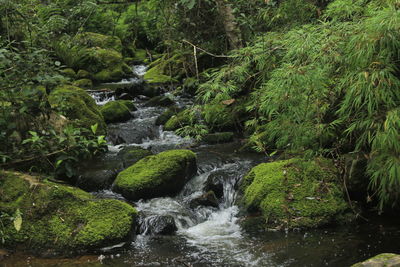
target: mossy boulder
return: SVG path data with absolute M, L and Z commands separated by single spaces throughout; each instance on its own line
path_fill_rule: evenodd
M 214 133 L 205 135 L 203 139 L 204 142 L 210 144 L 226 143 L 229 142 L 233 141 L 234 135 L 234 133 L 232 132 L 217 132 L 219 133 Z
M 339 222 L 344 216 L 348 209 L 348 206 L 345 200 L 337 178 L 337 172 L 332 163 L 326 159 L 319 158 L 312 161 L 308 161 L 300 159 L 293 159 L 260 164 L 252 169 L 242 182 L 242 189 L 244 193 L 242 200 L 246 208 L 250 211 L 261 211 L 266 223 L 266 228 L 282 229 L 305 228 L 314 228 Z
M 71 68 L 67 68 L 60 71 L 64 76 L 65 76 L 72 79 L 76 79 L 77 77 L 77 75 L 75 71 Z
M 53 252 L 63 254 L 68 254 L 80 251 L 85 251 L 122 242 L 128 240 L 137 215 L 136 210 L 128 204 L 118 200 L 104 199 L 96 199 L 90 194 L 73 187 L 47 181 L 39 181 L 37 177 L 30 176 L 26 174 L 0 171 L 0 212 L 11 217 L 19 217 L 20 229 L 18 231 L 12 220 L 2 220 L 6 248 L 20 247 L 39 253 Z
M 175 79 L 167 75 L 163 74 L 163 70 L 158 66 L 156 66 L 154 67 L 149 69 L 144 76 L 144 79 L 150 84 L 154 84 L 171 83 L 175 83 L 179 82 Z
M 95 102 L 95 101 L 87 92 L 82 89 L 75 86 L 69 85 L 62 85 L 57 87 L 50 93 L 49 98 L 49 102 L 54 109 L 61 113 L 74 122 L 76 126 L 83 127 L 90 129 L 91 126 L 97 123 L 98 125 L 98 134 L 106 134 L 106 125 L 103 116 Z
M 123 122 L 129 120 L 132 116 L 130 112 L 130 108 L 125 104 L 125 101 L 117 100 L 119 101 L 112 101 L 107 103 L 103 106 L 101 108 L 101 112 L 104 117 L 106 123 L 110 123 Z
M 134 103 L 130 100 L 117 100 L 117 102 L 119 102 L 123 104 L 131 111 L 137 111 L 137 109 Z
M 147 157 L 139 161 L 127 169 L 118 174 L 113 186 L 113 190 L 121 194 L 125 197 L 131 200 L 147 199 L 157 197 L 161 197 L 178 193 L 183 187 L 187 180 L 195 174 L 197 169 L 196 164 L 196 154 L 189 150 L 171 150 Z
M 400 255 L 391 253 L 384 253 L 377 255 L 365 261 L 357 263 L 351 266 L 352 267 L 396 267 L 400 266 Z
M 156 125 L 162 125 L 166 124 L 169 119 L 173 116 L 180 112 L 181 110 L 181 109 L 175 106 L 169 108 L 165 111 L 159 116 L 157 117 L 156 121 Z
M 120 151 L 119 151 L 118 155 L 121 159 L 123 163 L 123 168 L 127 168 L 131 166 L 140 160 L 148 156 L 154 155 L 153 154 L 150 150 L 144 149 L 140 147 L 125 147 L 125 148 Z
M 178 113 L 179 114 L 174 115 L 165 123 L 164 128 L 165 131 L 174 131 L 180 128 L 189 124 L 190 124 L 191 120 L 190 111 L 188 110 L 184 110 Z
M 159 106 L 166 107 L 174 105 L 176 103 L 168 96 L 155 96 L 145 103 L 145 106 Z
M 88 48 L 95 47 L 99 47 L 107 49 L 112 49 L 120 53 L 122 52 L 122 43 L 120 39 L 118 37 L 114 36 L 110 36 L 97 33 L 89 32 L 85 32 L 79 34 L 74 37 L 74 42 L 79 46 L 87 47 Z
M 86 79 L 84 78 L 89 79 L 90 77 L 90 73 L 88 71 L 84 70 L 79 70 L 77 73 L 77 78 L 82 79 Z
M 73 82 L 73 85 L 84 89 L 92 89 L 93 87 L 93 82 L 89 79 L 84 78 L 84 79 L 77 80 Z

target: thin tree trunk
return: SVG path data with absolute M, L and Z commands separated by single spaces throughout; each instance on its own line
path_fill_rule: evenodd
M 230 48 L 235 49 L 242 48 L 243 46 L 243 42 L 241 33 L 240 29 L 235 20 L 235 15 L 234 17 L 233 11 L 230 5 L 228 0 L 215 0 L 217 6 L 218 12 L 222 19 L 222 22 L 224 26 L 225 32 L 229 42 Z

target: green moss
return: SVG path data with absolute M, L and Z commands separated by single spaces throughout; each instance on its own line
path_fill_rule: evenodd
M 88 32 L 84 32 L 75 36 L 74 40 L 77 45 L 86 47 L 90 48 L 91 47 L 99 47 L 108 49 L 112 49 L 120 53 L 122 52 L 122 45 L 121 41 L 118 37 L 114 36 L 110 36 L 97 33 Z
M 391 253 L 384 253 L 377 255 L 363 262 L 360 262 L 353 265 L 350 267 L 354 267 L 381 266 L 399 266 L 400 264 L 400 255 Z
M 190 111 L 188 110 L 184 110 L 173 116 L 165 123 L 164 130 L 169 131 L 174 131 L 184 126 L 189 124 L 191 119 L 190 116 Z
M 156 66 L 148 70 L 144 76 L 144 78 L 148 83 L 152 84 L 171 83 L 177 83 L 177 80 L 167 75 L 163 74 L 163 70 L 158 66 Z
M 126 147 L 117 154 L 122 158 L 122 159 L 124 167 L 127 168 L 129 167 L 140 160 L 148 156 L 151 156 L 153 153 L 149 150 L 138 147 Z
M 61 69 L 61 73 L 65 76 L 72 79 L 76 79 L 77 75 L 75 71 L 71 68 L 67 68 L 62 70 Z
M 324 159 L 318 159 L 314 161 L 307 161 L 299 159 L 287 160 L 261 164 L 253 168 L 248 175 L 244 178 L 242 187 L 244 191 L 244 195 L 243 199 L 246 207 L 250 210 L 260 210 L 267 221 L 267 227 L 284 228 L 312 228 L 335 222 L 336 218 L 347 210 L 347 203 L 344 201 L 342 192 L 340 188 L 337 184 L 336 175 L 332 163 Z
M 89 79 L 90 77 L 90 73 L 88 71 L 84 70 L 79 70 L 77 73 L 77 78 L 81 79 L 85 79 L 85 78 Z
M 225 143 L 230 142 L 232 141 L 234 137 L 234 133 L 232 132 L 221 132 L 217 133 L 214 133 L 205 135 L 203 139 L 203 141 L 210 144 Z
M 57 87 L 53 90 L 49 96 L 49 102 L 54 109 L 62 113 L 71 120 L 73 120 L 76 125 L 81 127 L 85 127 L 89 129 L 91 125 L 98 124 L 98 134 L 106 134 L 106 127 L 104 119 L 93 98 L 85 91 L 77 87 L 69 85 L 62 85 Z
M 85 79 L 87 78 L 83 79 L 82 79 L 74 81 L 73 84 L 75 86 L 86 89 L 90 89 L 93 88 L 93 82 L 89 79 Z
M 106 122 L 107 123 L 122 122 L 130 119 L 131 117 L 130 111 L 129 109 L 123 101 L 111 101 L 101 107 L 101 112 Z
M 11 221 L 4 221 L 6 233 L 5 247 L 20 246 L 38 252 L 51 250 L 61 253 L 68 253 L 69 251 L 84 250 L 101 247 L 125 240 L 129 235 L 137 213 L 135 209 L 126 203 L 116 200 L 95 199 L 92 195 L 76 188 L 50 182 L 39 182 L 36 177 L 18 173 L 2 172 L 0 178 L 1 191 L 0 198 L 0 211 L 13 215 L 18 208 L 22 214 L 22 226 L 20 231 L 16 231 Z
M 133 102 L 129 100 L 119 100 L 117 101 L 123 104 L 131 111 L 136 111 L 137 109 Z
M 169 119 L 173 116 L 177 114 L 180 110 L 179 108 L 174 106 L 174 107 L 169 108 L 158 117 L 156 121 L 156 125 L 162 125 L 166 124 Z
M 184 185 L 186 180 L 192 176 L 196 171 L 196 155 L 192 152 L 188 150 L 171 150 L 147 157 L 139 161 L 132 166 L 118 174 L 114 184 L 114 190 L 120 193 L 126 198 L 134 200 L 165 196 L 177 193 Z
M 143 49 L 136 49 L 134 53 L 134 57 L 133 60 L 139 62 L 145 62 L 147 58 L 147 51 Z

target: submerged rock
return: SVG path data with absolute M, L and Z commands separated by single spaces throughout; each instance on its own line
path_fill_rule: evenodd
M 125 102 L 125 100 L 119 100 L 117 101 L 112 101 L 107 103 L 103 106 L 101 107 L 101 111 L 104 117 L 106 123 L 110 123 L 123 122 L 129 120 L 132 116 L 128 107 Z
M 57 87 L 50 93 L 49 98 L 49 102 L 54 109 L 65 114 L 68 119 L 73 120 L 76 125 L 80 127 L 84 127 L 88 129 L 93 125 L 97 123 L 98 125 L 98 134 L 106 134 L 106 125 L 103 116 L 95 102 L 95 101 L 87 92 L 80 88 L 74 86 L 68 85 L 62 85 Z
M 391 253 L 382 253 L 365 261 L 354 264 L 352 267 L 399 267 L 400 265 L 400 255 Z
M 182 189 L 186 181 L 196 173 L 196 155 L 192 151 L 186 150 L 171 150 L 160 153 L 156 155 L 147 157 L 139 161 L 127 169 L 119 173 L 114 183 L 113 188 L 114 191 L 120 193 L 128 199 L 133 200 L 146 199 L 176 194 Z
M 90 194 L 76 188 L 48 181 L 39 181 L 37 177 L 31 176 L 26 174 L 1 171 L 0 176 L 0 212 L 10 217 L 14 217 L 14 220 L 3 220 L 4 227 L 1 229 L 4 231 L 5 247 L 20 247 L 40 253 L 47 253 L 52 252 L 60 254 L 65 254 L 97 248 L 112 244 L 119 243 L 129 239 L 132 227 L 137 216 L 137 212 L 132 206 L 119 200 L 103 199 L 96 199 Z
M 218 200 L 214 192 L 213 191 L 209 191 L 198 197 L 193 199 L 189 204 L 191 208 L 195 208 L 199 206 L 208 206 L 218 208 L 219 204 Z
M 178 230 L 173 217 L 169 215 L 153 215 L 148 217 L 143 219 L 143 220 L 140 224 L 139 231 L 140 229 L 140 234 L 153 235 L 172 235 Z
M 261 164 L 253 168 L 243 180 L 241 185 L 244 192 L 243 201 L 249 211 L 261 211 L 266 221 L 266 227 L 280 229 L 307 228 L 313 228 L 342 221 L 348 208 L 338 181 L 336 171 L 332 163 L 328 160 L 322 158 L 311 161 L 307 161 L 300 159 L 294 159 Z

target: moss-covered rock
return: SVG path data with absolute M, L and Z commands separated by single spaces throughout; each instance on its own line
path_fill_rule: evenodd
M 77 75 L 75 71 L 71 68 L 68 68 L 61 70 L 61 73 L 65 76 L 72 79 L 76 79 L 77 77 Z
M 171 150 L 147 157 L 139 161 L 127 169 L 118 174 L 112 189 L 125 197 L 132 200 L 147 199 L 155 197 L 159 197 L 176 194 L 182 189 L 186 181 L 196 173 L 196 156 L 192 151 L 186 150 Z
M 165 123 L 164 128 L 164 130 L 169 131 L 174 131 L 184 126 L 189 124 L 191 120 L 190 113 L 190 111 L 188 110 L 184 110 L 173 116 Z
M 216 133 L 208 134 L 203 137 L 203 141 L 209 144 L 212 144 L 225 143 L 233 141 L 234 135 L 234 133 L 232 132 L 220 132 Z
M 163 70 L 158 66 L 156 66 L 149 69 L 144 76 L 144 78 L 149 84 L 153 84 L 172 83 L 176 83 L 179 82 L 175 79 L 167 75 L 163 74 Z
M 93 82 L 89 79 L 84 78 L 84 79 L 77 80 L 73 82 L 73 85 L 84 89 L 92 89 L 93 87 Z
M 82 79 L 86 79 L 84 78 L 89 79 L 90 77 L 90 73 L 88 71 L 84 70 L 79 70 L 77 73 L 77 78 Z
M 145 106 L 159 106 L 166 107 L 174 105 L 175 103 L 170 97 L 166 96 L 155 96 L 145 103 Z
M 325 159 L 317 159 L 313 161 L 307 161 L 300 159 L 287 160 L 261 164 L 253 168 L 246 177 L 242 180 L 242 190 L 244 191 L 243 202 L 249 211 L 261 211 L 266 221 L 266 227 L 271 228 L 283 229 L 304 228 L 313 228 L 332 223 L 339 222 L 342 217 L 349 207 L 344 200 L 342 191 L 338 184 L 336 171 L 331 162 Z
M 125 101 L 118 100 L 120 101 L 112 101 L 107 103 L 103 106 L 101 108 L 101 112 L 104 118 L 106 123 L 124 122 L 125 121 L 129 120 L 132 116 L 130 112 L 130 110 L 124 102 Z
M 52 251 L 58 253 L 64 254 L 107 246 L 124 241 L 129 237 L 137 212 L 133 207 L 121 201 L 108 199 L 96 199 L 90 194 L 76 188 L 46 181 L 41 182 L 35 177 L 25 174 L 0 171 L 0 212 L 11 217 L 19 213 L 22 218 L 19 232 L 11 220 L 2 220 L 5 242 L 5 246 L 11 248 L 16 246 L 35 251 L 36 253 Z
M 149 150 L 138 147 L 125 147 L 125 148 L 121 150 L 118 154 L 118 155 L 121 159 L 123 163 L 123 167 L 126 168 L 134 164 L 145 157 L 153 155 L 153 153 Z
M 57 87 L 50 93 L 49 98 L 49 102 L 54 109 L 60 112 L 75 123 L 78 127 L 84 127 L 90 129 L 91 126 L 97 123 L 98 125 L 98 134 L 106 134 L 106 125 L 102 114 L 99 109 L 94 100 L 87 92 L 80 88 L 70 85 L 62 85 Z
M 400 255 L 391 253 L 383 253 L 378 255 L 377 255 L 365 261 L 354 264 L 352 267 L 396 267 L 400 266 Z
M 99 47 L 107 49 L 112 49 L 120 53 L 122 52 L 122 45 L 121 41 L 118 37 L 114 36 L 110 36 L 97 33 L 89 32 L 85 32 L 79 34 L 75 36 L 74 41 L 77 45 L 89 48 L 94 47 Z
M 134 103 L 130 100 L 120 100 L 116 101 L 119 102 L 123 104 L 131 111 L 137 111 L 137 109 Z
M 169 108 L 159 116 L 158 116 L 156 121 L 156 125 L 162 125 L 166 124 L 169 119 L 173 116 L 180 112 L 181 110 L 181 109 L 175 106 Z

